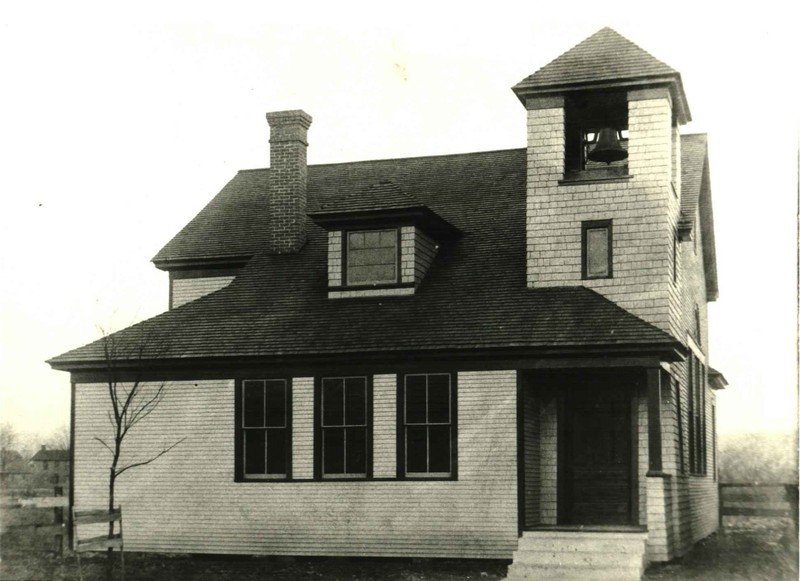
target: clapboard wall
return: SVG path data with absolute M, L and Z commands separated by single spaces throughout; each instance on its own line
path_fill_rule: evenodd
M 161 405 L 129 435 L 122 462 L 140 461 L 183 438 L 177 447 L 151 464 L 126 472 L 118 481 L 117 498 L 125 513 L 125 548 L 132 551 L 217 553 L 510 558 L 517 545 L 516 411 L 516 373 L 512 371 L 458 373 L 458 480 L 433 482 L 396 480 L 396 375 L 374 376 L 374 473 L 385 480 L 347 482 L 311 481 L 313 462 L 313 381 L 311 377 L 293 379 L 293 477 L 307 481 L 264 483 L 234 482 L 234 381 L 169 382 Z M 106 506 L 109 454 L 94 437 L 108 437 L 107 388 L 102 384 L 78 384 L 76 391 L 75 447 L 75 506 L 80 509 Z

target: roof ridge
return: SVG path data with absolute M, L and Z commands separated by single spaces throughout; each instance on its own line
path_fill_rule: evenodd
M 511 148 L 468 152 L 404 157 L 367 159 L 354 161 L 332 162 L 328 163 L 310 164 L 306 167 L 315 167 L 348 166 L 360 164 L 389 162 L 396 161 L 409 161 L 413 160 L 454 158 L 473 155 L 486 155 L 496 153 L 507 153 L 521 151 L 525 151 L 526 147 Z M 263 168 L 255 168 L 239 169 L 236 173 L 261 172 L 271 170 L 268 166 Z
M 539 87 L 570 85 L 583 85 L 604 81 L 621 80 L 629 81 L 633 79 L 663 76 L 679 76 L 679 72 L 637 44 L 610 27 L 604 27 L 553 59 L 517 84 L 513 89 L 517 91 Z M 601 58 L 606 52 L 609 58 Z

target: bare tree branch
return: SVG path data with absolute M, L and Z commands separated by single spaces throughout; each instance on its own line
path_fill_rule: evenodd
M 151 399 L 137 407 L 133 412 L 123 431 L 125 433 L 136 425 L 140 421 L 149 415 L 158 405 L 162 401 L 164 392 L 164 384 L 162 383 L 157 390 Z
M 114 450 L 100 438 L 95 436 L 93 439 L 97 441 L 103 445 L 112 455 L 114 454 Z
M 103 352 L 105 359 L 107 378 L 106 387 L 110 402 L 107 416 L 113 432 L 113 439 L 94 437 L 113 455 L 109 469 L 108 496 L 108 509 L 115 510 L 115 484 L 117 478 L 128 470 L 150 464 L 183 442 L 185 438 L 177 441 L 146 460 L 129 464 L 119 468 L 123 445 L 130 431 L 152 413 L 164 399 L 166 383 L 159 384 L 152 393 L 147 386 L 145 373 L 148 368 L 145 357 L 157 358 L 159 351 L 153 347 L 163 346 L 163 340 L 153 345 L 152 338 L 146 329 L 139 328 L 139 334 L 111 335 L 103 332 Z M 114 532 L 114 522 L 110 522 L 108 533 L 110 539 Z
M 164 449 L 156 455 L 149 459 L 145 461 L 134 463 L 126 466 L 116 472 L 116 476 L 118 477 L 128 469 L 149 464 L 168 452 L 174 448 L 185 440 L 185 438 L 183 438 L 176 442 L 167 448 Z

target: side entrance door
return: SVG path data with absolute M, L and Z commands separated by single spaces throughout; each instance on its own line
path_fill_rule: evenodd
M 632 434 L 631 395 L 629 390 L 600 385 L 583 386 L 567 389 L 563 414 L 564 423 L 562 435 L 563 446 L 560 451 L 559 472 L 562 476 L 560 484 L 561 507 L 560 519 L 563 524 L 592 525 L 624 525 L 633 524 Z

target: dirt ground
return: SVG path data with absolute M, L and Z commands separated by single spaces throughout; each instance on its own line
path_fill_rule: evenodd
M 699 543 L 685 556 L 666 564 L 655 564 L 649 567 L 644 577 L 645 581 L 701 580 L 718 581 L 782 581 L 787 580 L 798 581 L 798 537 L 790 519 L 751 517 L 726 517 L 724 530 Z
M 354 559 L 300 558 L 296 559 L 126 553 L 125 581 L 208 581 L 233 579 L 245 581 L 280 580 L 357 581 L 450 581 L 472 579 L 489 581 L 503 579 L 508 563 L 503 561 L 463 560 Z M 646 572 L 644 581 L 709 580 L 713 581 L 746 580 L 782 581 L 798 579 L 796 534 L 787 534 L 791 523 L 774 519 L 751 519 L 726 522 L 724 534 L 717 534 L 700 543 L 686 556 L 670 563 L 653 565 Z M 62 559 L 52 556 L 5 551 L 0 547 L 3 553 L 0 565 L 0 580 L 46 580 L 65 581 L 78 579 L 77 561 L 73 554 Z M 84 558 L 84 580 L 89 581 L 107 580 L 105 555 Z M 121 579 L 119 563 L 115 561 L 113 580 Z

